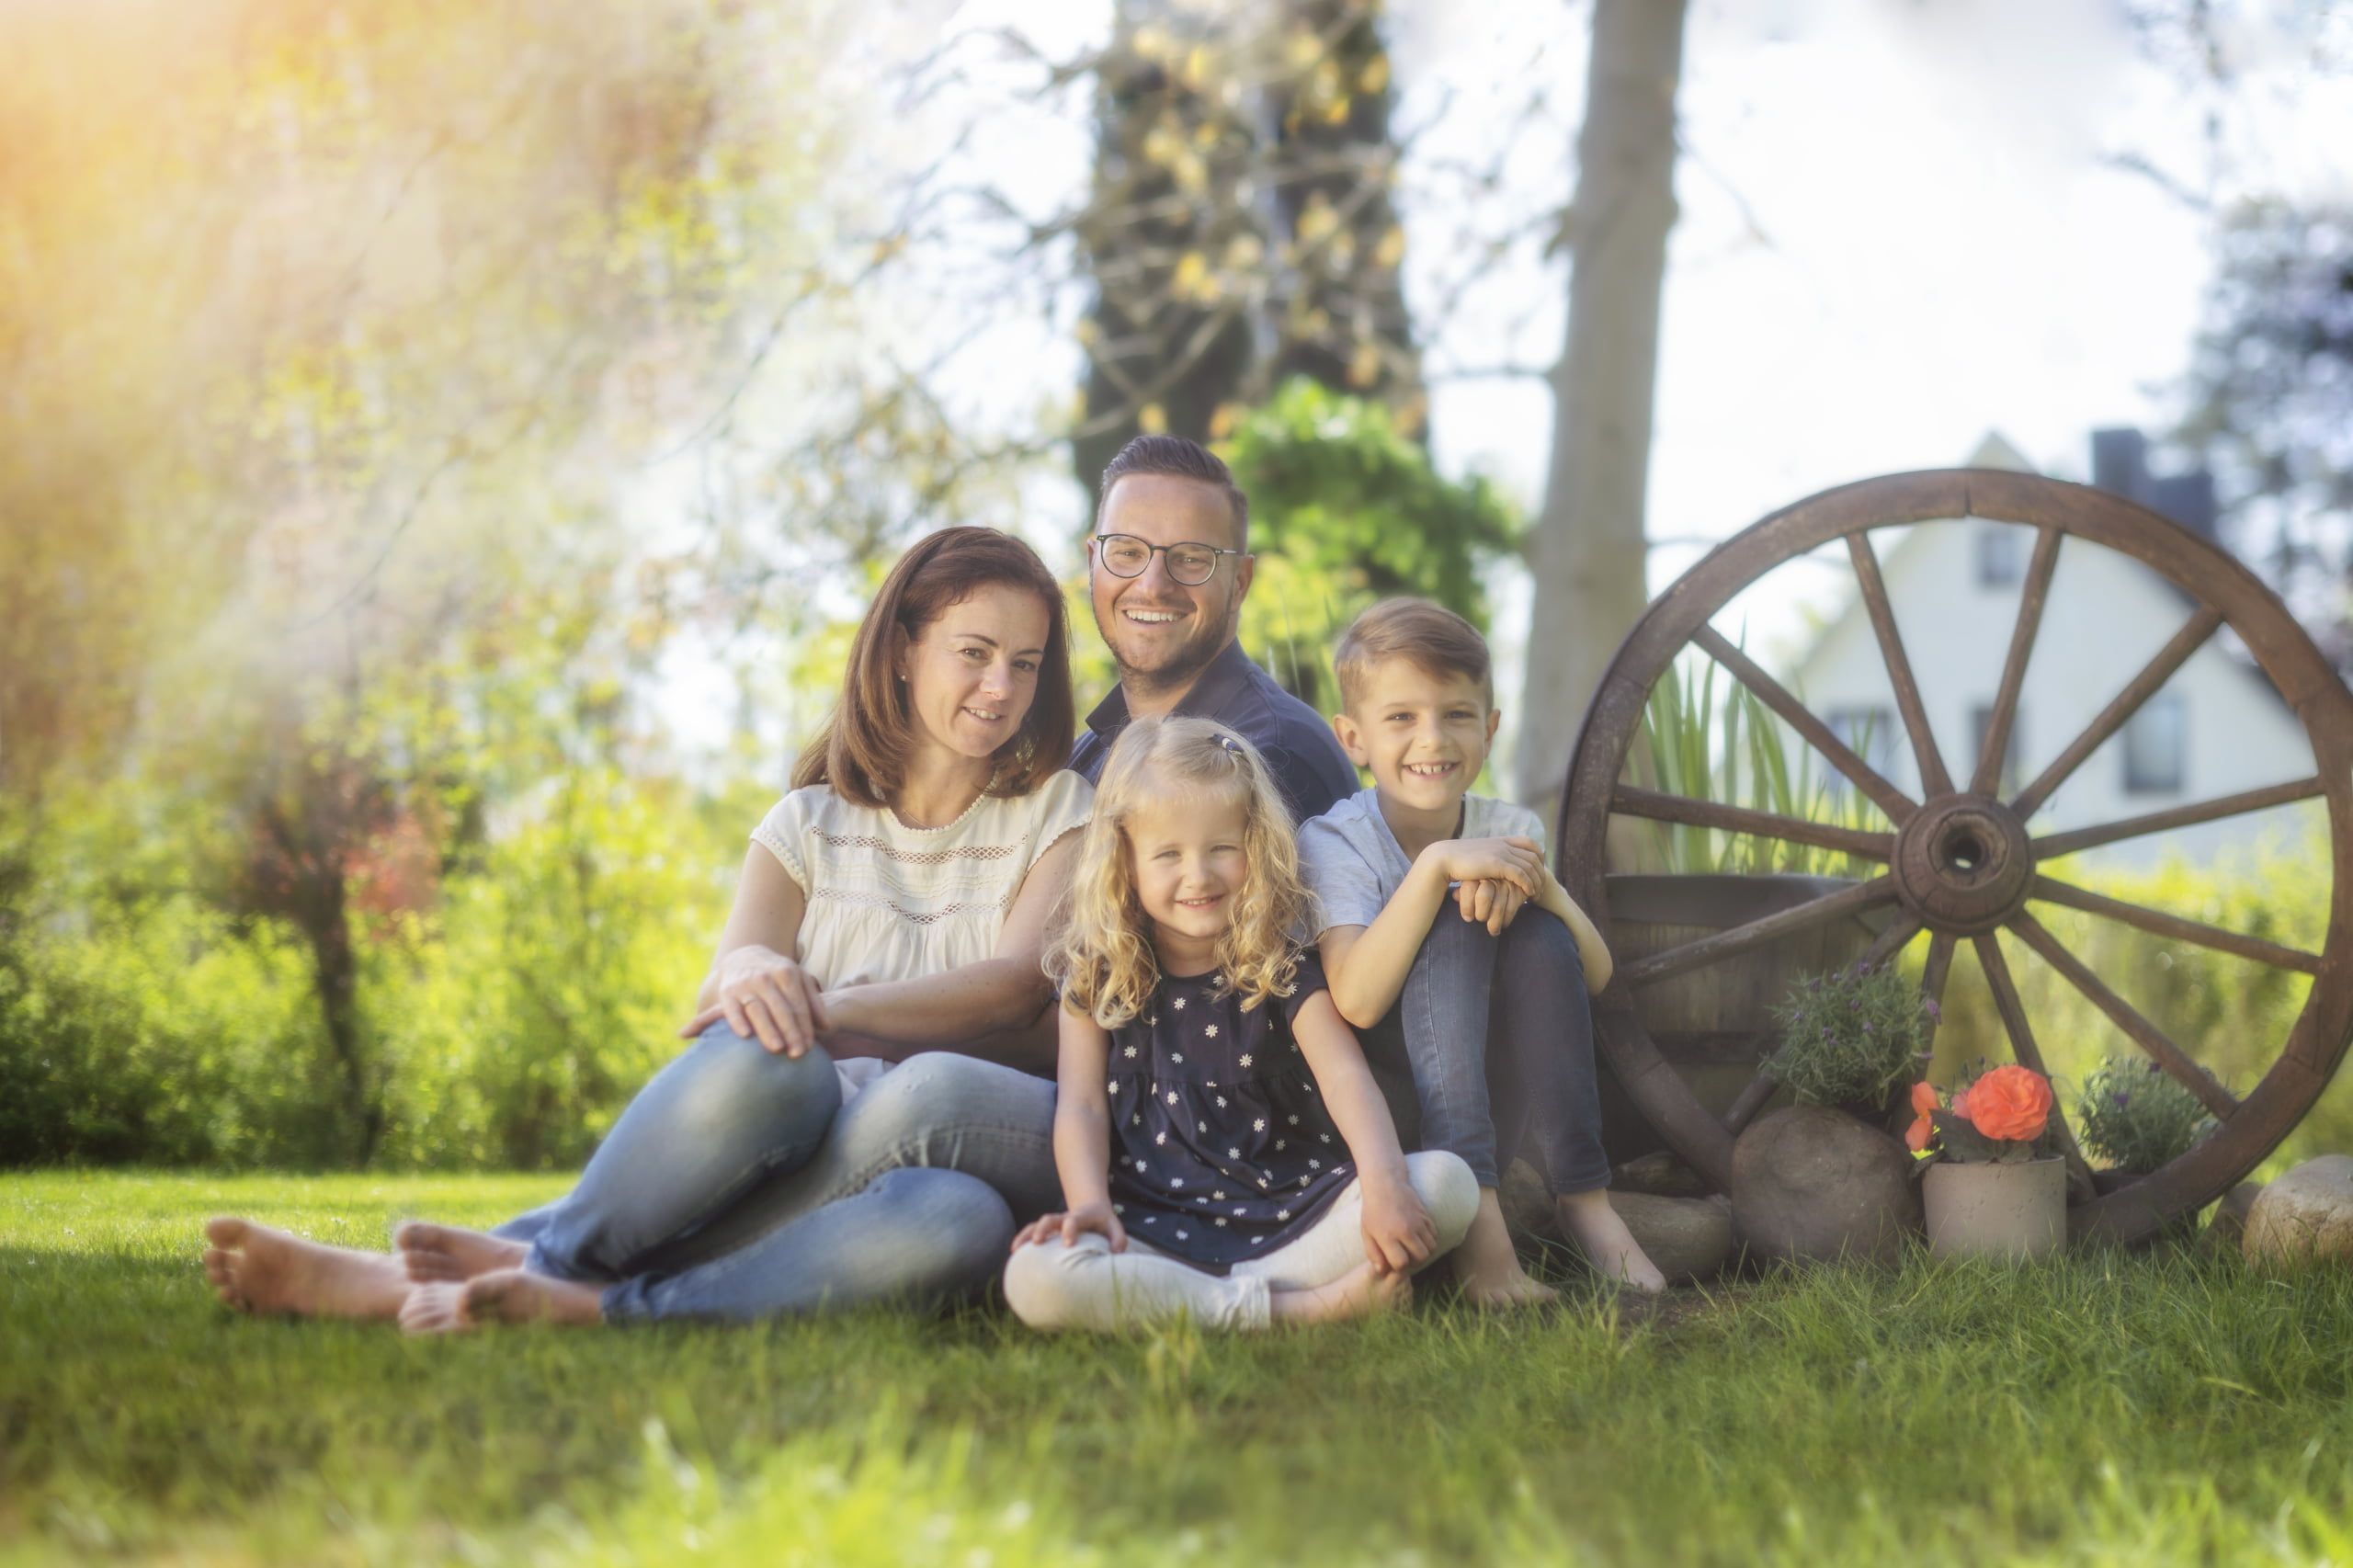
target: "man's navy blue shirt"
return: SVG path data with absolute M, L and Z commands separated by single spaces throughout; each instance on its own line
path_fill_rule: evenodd
M 1253 743 L 1267 762 L 1298 824 L 1321 815 L 1359 788 L 1358 777 L 1325 720 L 1284 688 L 1245 655 L 1237 640 L 1226 645 L 1172 710 L 1175 714 L 1210 719 Z M 1087 729 L 1075 741 L 1068 766 L 1097 783 L 1113 744 L 1131 720 L 1123 688 L 1116 687 L 1087 717 Z

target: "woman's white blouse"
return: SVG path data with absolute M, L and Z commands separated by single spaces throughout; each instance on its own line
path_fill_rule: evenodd
M 807 899 L 793 956 L 825 988 L 931 976 L 991 957 L 1010 906 L 1030 868 L 1058 840 L 1086 824 L 1094 789 L 1082 776 L 1063 769 L 1027 796 L 982 796 L 956 821 L 935 828 L 906 827 L 889 809 L 853 805 L 822 784 L 789 792 L 767 814 L 751 836 L 773 854 Z

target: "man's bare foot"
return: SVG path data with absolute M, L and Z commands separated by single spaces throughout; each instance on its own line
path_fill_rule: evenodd
M 1558 1301 L 1558 1293 L 1528 1276 L 1520 1263 L 1505 1221 L 1495 1188 L 1480 1188 L 1479 1207 L 1464 1240 L 1450 1256 L 1461 1298 L 1468 1305 L 1489 1310 L 1509 1310 L 1544 1305 Z
M 1335 1282 L 1313 1289 L 1272 1291 L 1269 1300 L 1271 1319 L 1276 1322 L 1311 1323 L 1336 1321 L 1400 1309 L 1412 1300 L 1411 1278 L 1402 1272 L 1378 1272 L 1368 1260 Z
M 419 1221 L 406 1221 L 396 1228 L 394 1241 L 410 1280 L 418 1283 L 462 1281 L 497 1269 L 520 1267 L 529 1255 L 529 1245 L 481 1232 Z
M 1641 1248 L 1609 1202 L 1606 1188 L 1558 1197 L 1555 1204 L 1563 1233 L 1581 1249 L 1590 1264 L 1607 1279 L 1622 1282 L 1649 1294 L 1665 1290 L 1665 1278 Z
M 494 1270 L 464 1281 L 420 1285 L 415 1289 L 399 1316 L 404 1331 L 414 1335 L 462 1333 L 490 1323 L 521 1324 L 544 1322 L 566 1325 L 588 1325 L 601 1323 L 601 1290 L 596 1286 L 559 1280 L 517 1268 Z
M 217 1217 L 206 1222 L 206 1234 L 211 1244 L 202 1256 L 207 1278 L 223 1303 L 248 1312 L 389 1321 L 398 1315 L 411 1285 L 399 1257 L 389 1254 L 366 1253 L 312 1242 L 236 1217 Z

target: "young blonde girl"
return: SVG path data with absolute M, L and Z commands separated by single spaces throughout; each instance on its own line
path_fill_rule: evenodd
M 1315 953 L 1302 944 L 1309 910 L 1287 810 L 1265 764 L 1250 744 L 1206 720 L 1169 718 L 1134 722 L 1120 738 L 1103 773 L 1067 898 L 1048 942 L 1045 967 L 1063 993 L 1054 1151 L 1067 1210 L 1040 1218 L 1017 1235 L 1004 1284 L 1012 1310 L 1034 1327 L 1110 1330 L 1188 1313 L 1206 1325 L 1241 1329 L 1362 1314 L 1402 1301 L 1408 1276 L 1460 1242 L 1478 1206 L 1477 1184 L 1465 1162 L 1445 1151 L 1403 1155 L 1392 1119 L 1355 1040 L 1328 995 Z

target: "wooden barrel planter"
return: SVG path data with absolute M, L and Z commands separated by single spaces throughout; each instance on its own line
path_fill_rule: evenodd
M 2135 1241 L 2222 1195 L 2270 1154 L 2319 1097 L 2347 1051 L 2353 1016 L 2353 694 L 2279 599 L 2229 553 L 2141 506 L 2087 487 L 2008 471 L 1955 470 L 1889 476 L 1824 492 L 1725 540 L 1655 600 L 1620 647 L 1585 715 L 1555 835 L 1557 874 L 1600 926 L 1618 960 L 1616 982 L 1595 1002 L 1597 1041 L 1609 1078 L 1604 1116 L 1617 1153 L 1653 1136 L 1716 1185 L 1728 1190 L 1733 1139 L 1772 1092 L 1754 1069 L 1769 1026 L 1762 1013 L 1795 975 L 1851 960 L 1882 964 L 1924 936 L 1923 991 L 1940 998 L 1958 944 L 1972 944 L 2017 1062 L 2048 1073 L 1996 933 L 2004 932 L 2063 978 L 2218 1119 L 2215 1132 L 2154 1173 L 2094 1181 L 2062 1115 L 2058 1137 L 2076 1179 L 2069 1233 Z M 2028 826 L 2039 807 L 2199 649 L 2227 627 L 2303 727 L 2316 766 L 2312 777 L 2086 828 L 2038 835 Z M 2312 872 L 2330 879 L 2326 938 L 2317 953 L 2089 892 L 2052 873 L 2072 852 L 2308 799 L 2325 800 L 2331 852 Z M 1883 528 L 1970 525 L 1974 518 L 2027 525 L 2038 535 L 1980 755 L 1948 765 L 1939 753 L 1889 603 L 1871 535 Z M 1866 831 L 1643 789 L 1625 774 L 1653 687 L 1688 648 L 1711 657 L 1886 816 L 1888 831 Z M 1840 544 L 1850 561 L 1924 787 L 1919 800 L 1896 788 L 1711 622 L 1740 594 L 1783 562 Z M 2137 560 L 2167 580 L 2192 607 L 2177 633 L 2029 784 L 2006 793 L 1998 785 L 2021 690 L 2062 549 L 2100 546 Z M 2029 908 L 2052 903 L 2313 977 L 2302 1008 L 2278 1041 L 2259 1082 L 2236 1093 L 2199 1064 L 2196 1041 L 2176 1041 L 2078 958 Z M 1608 853 L 1611 819 L 1623 815 L 1831 849 L 1885 869 L 1863 881 L 1613 875 Z
M 1888 922 L 1884 912 L 1874 911 L 1804 926 L 1749 949 L 1735 959 L 1701 969 L 1643 997 L 1643 1025 L 1661 1057 L 1710 1114 L 1724 1119 L 1757 1080 L 1758 1064 L 1775 1040 L 1769 1010 L 1785 997 L 1793 981 L 1859 960 Z M 1830 896 L 1850 884 L 1840 879 L 1808 875 L 1617 874 L 1608 876 L 1611 954 L 1621 968 Z M 1605 1063 L 1602 1086 L 1605 1142 L 1613 1165 L 1671 1146 Z M 1627 991 L 1612 986 L 1597 1006 L 1628 1000 Z

